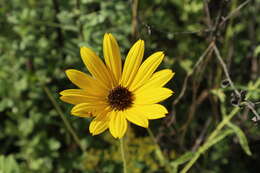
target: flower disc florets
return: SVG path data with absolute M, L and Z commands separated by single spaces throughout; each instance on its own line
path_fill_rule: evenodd
M 108 102 L 111 108 L 115 110 L 120 111 L 124 110 L 130 107 L 132 107 L 131 106 L 133 102 L 133 95 L 127 88 L 120 86 L 118 86 L 109 92 L 108 98 Z

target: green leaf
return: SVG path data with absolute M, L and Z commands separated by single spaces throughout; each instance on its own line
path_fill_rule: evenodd
M 1 155 L 0 158 L 0 173 L 19 173 L 20 171 L 19 172 L 19 167 L 16 161 L 13 156 L 14 155 L 10 155 L 6 157 L 6 156 Z
M 51 139 L 48 141 L 50 149 L 54 151 L 59 149 L 61 145 L 60 142 L 54 139 Z
M 252 154 L 249 147 L 247 139 L 245 135 L 241 129 L 237 126 L 235 124 L 229 123 L 228 122 L 228 126 L 234 131 L 237 136 L 239 140 L 239 142 L 242 148 L 245 152 L 247 155 L 251 156 Z
M 258 45 L 254 50 L 254 56 L 257 57 L 260 53 L 260 45 Z
M 180 62 L 180 65 L 189 75 L 192 71 L 192 65 L 193 65 L 192 61 L 187 59 L 188 60 L 184 60 Z

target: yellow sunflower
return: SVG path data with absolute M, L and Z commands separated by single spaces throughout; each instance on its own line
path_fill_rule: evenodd
M 83 61 L 91 75 L 86 74 L 77 70 L 73 69 L 66 70 L 66 74 L 72 83 L 79 87 L 79 89 L 69 89 L 62 91 L 60 99 L 65 102 L 75 105 L 71 110 L 71 114 L 80 117 L 91 117 L 95 118 L 90 122 L 89 130 L 92 135 L 97 135 L 109 128 L 110 133 L 116 138 L 120 138 L 124 136 L 128 126 L 128 121 L 142 127 L 148 128 L 148 120 L 162 118 L 168 113 L 166 108 L 157 103 L 171 96 L 173 92 L 170 89 L 162 87 L 175 75 L 171 70 L 167 69 L 156 72 L 155 71 L 164 58 L 164 52 L 156 52 L 150 56 L 141 64 L 144 53 L 144 40 L 138 40 L 131 48 L 125 60 L 123 70 L 122 65 L 120 50 L 117 42 L 111 33 L 104 34 L 103 49 L 105 63 L 90 49 L 86 47 L 80 47 L 80 53 Z

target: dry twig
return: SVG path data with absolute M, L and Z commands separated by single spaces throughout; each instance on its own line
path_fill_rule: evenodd
M 231 12 L 225 17 L 222 18 L 222 21 L 219 26 L 221 26 L 228 20 L 238 13 L 242 8 L 248 4 L 251 0 L 248 0 L 239 5 L 236 9 Z
M 236 89 L 234 84 L 230 77 L 230 75 L 229 75 L 227 67 L 221 56 L 219 51 L 217 47 L 216 46 L 215 44 L 213 47 L 213 48 L 216 55 L 224 71 L 226 77 L 231 87 L 235 93 L 238 98 L 241 99 L 241 93 Z M 253 105 L 255 104 L 250 101 L 244 101 L 244 105 L 250 109 L 255 116 L 252 120 L 255 122 L 260 121 L 260 117 L 256 110 L 255 109 Z
M 186 76 L 183 83 L 182 88 L 182 89 L 179 95 L 175 100 L 173 103 L 173 105 L 176 105 L 180 100 L 183 96 L 185 92 L 187 87 L 187 83 L 189 78 L 200 64 L 204 59 L 208 53 L 209 53 L 212 48 L 214 44 L 214 42 L 211 42 L 211 43 L 208 47 L 199 58 L 198 60 L 192 69 Z

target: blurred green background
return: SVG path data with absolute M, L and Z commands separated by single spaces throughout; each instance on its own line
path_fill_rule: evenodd
M 140 38 L 144 40 L 146 45 L 145 57 L 158 50 L 163 50 L 167 56 L 160 67 L 173 69 L 176 73 L 174 79 L 167 86 L 175 91 L 174 95 L 163 103 L 169 109 L 169 115 L 165 119 L 151 121 L 150 127 L 165 156 L 172 161 L 187 152 L 196 150 L 198 146 L 220 121 L 222 116 L 221 107 L 229 111 L 234 108 L 230 103 L 230 88 L 221 88 L 221 82 L 225 77 L 222 69 L 214 53 L 209 52 L 197 69 L 192 69 L 211 42 L 215 41 L 227 66 L 233 81 L 238 89 L 247 90 L 249 82 L 253 83 L 259 78 L 260 32 L 260 0 L 244 1 L 240 0 L 148 0 L 52 0 L 0 0 L 0 173 L 79 173 L 83 172 L 92 173 L 109 173 L 122 171 L 121 159 L 118 140 L 113 139 L 108 132 L 98 136 L 91 136 L 88 131 L 90 119 L 74 117 L 70 115 L 71 105 L 61 102 L 58 93 L 62 90 L 75 87 L 66 77 L 64 71 L 69 68 L 73 68 L 87 72 L 79 56 L 79 47 L 83 45 L 93 48 L 102 58 L 102 41 L 104 33 L 110 32 L 117 38 L 123 55 L 126 55 L 131 45 Z M 236 135 L 230 135 L 218 143 L 200 158 L 191 171 L 195 173 L 254 173 L 260 171 L 260 135 L 259 124 L 255 124 L 250 120 L 254 115 L 244 107 L 232 121 L 243 131 L 248 141 L 252 153 L 249 157 L 243 150 Z M 127 157 L 129 170 L 134 173 L 149 172 L 166 172 L 165 168 L 160 163 L 155 145 L 145 129 L 132 125 L 127 134 Z M 86 152 L 82 152 L 71 136 L 47 94 L 46 89 L 50 91 L 78 136 Z M 182 98 L 176 101 L 183 88 L 183 83 L 188 74 L 187 87 Z M 249 99 L 253 102 L 259 101 L 260 96 L 258 88 Z M 257 104 L 255 108 L 259 112 L 260 108 Z

